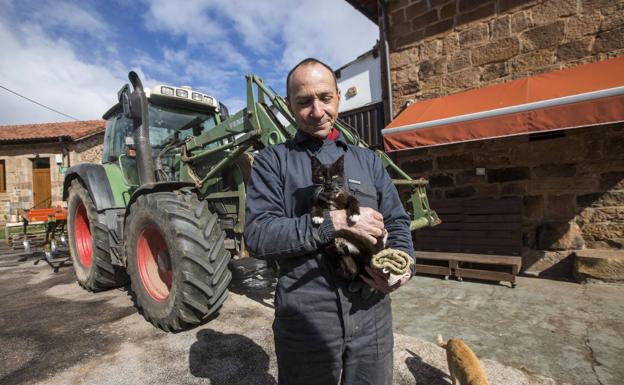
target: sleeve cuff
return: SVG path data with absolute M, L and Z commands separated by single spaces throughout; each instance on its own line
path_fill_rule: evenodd
M 416 273 L 416 262 L 414 257 L 414 262 L 410 265 L 411 275 L 410 280 Z
M 319 240 L 323 245 L 327 244 L 335 238 L 335 229 L 330 215 L 329 210 L 324 210 L 323 213 L 324 222 L 320 225 L 318 230 L 319 234 Z

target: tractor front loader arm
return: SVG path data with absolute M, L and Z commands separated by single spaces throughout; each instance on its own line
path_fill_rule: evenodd
M 281 143 L 293 138 L 296 134 L 295 121 L 284 98 L 263 83 L 262 79 L 255 75 L 246 75 L 247 106 L 209 131 L 188 141 L 183 150 L 182 161 L 189 165 L 189 174 L 198 187 L 210 180 L 236 161 L 244 152 L 261 149 L 266 146 Z M 436 213 L 430 208 L 426 192 L 427 181 L 421 178 L 413 179 L 399 167 L 381 150 L 375 151 L 391 174 L 398 175 L 399 179 L 392 179 L 396 186 L 405 186 L 411 189 L 411 194 L 406 203 L 407 209 L 412 215 L 410 229 L 414 230 L 428 226 L 435 226 L 441 222 Z M 355 130 L 342 121 L 338 121 L 336 127 L 343 135 L 347 143 L 366 148 L 370 147 L 359 136 Z M 211 167 L 200 176 L 193 165 L 201 159 L 208 159 L 221 153 L 217 161 L 211 162 Z M 244 194 L 241 194 L 243 208 L 239 208 L 239 214 L 244 208 Z

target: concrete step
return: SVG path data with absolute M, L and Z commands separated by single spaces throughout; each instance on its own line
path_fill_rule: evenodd
M 624 250 L 591 249 L 575 250 L 575 257 L 573 273 L 575 278 L 578 282 L 587 283 L 594 281 L 603 282 L 617 282 L 624 283 Z

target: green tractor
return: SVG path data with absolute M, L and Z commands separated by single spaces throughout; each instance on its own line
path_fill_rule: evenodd
M 78 283 L 88 291 L 98 291 L 128 284 L 130 293 L 136 307 L 147 320 L 165 331 L 185 330 L 196 325 L 217 310 L 226 298 L 231 277 L 228 261 L 247 257 L 243 240 L 246 188 L 254 152 L 268 145 L 280 143 L 294 137 L 296 131 L 294 121 L 283 99 L 252 74 L 247 76 L 247 107 L 229 117 L 226 107 L 210 96 L 185 87 L 157 86 L 145 90 L 136 72 L 129 72 L 131 87 L 126 83 L 118 93 L 119 102 L 103 115 L 106 125 L 102 164 L 80 164 L 67 169 L 62 196 L 68 203 L 68 229 L 70 252 Z M 409 188 L 410 195 L 406 205 L 412 216 L 411 230 L 440 223 L 438 218 L 428 205 L 424 179 L 414 180 L 402 171 L 381 151 L 376 151 L 393 175 L 399 175 L 394 183 Z M 337 127 L 351 144 L 367 147 L 352 129 L 339 121 Z

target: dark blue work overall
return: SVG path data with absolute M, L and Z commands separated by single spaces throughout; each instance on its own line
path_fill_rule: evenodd
M 383 385 L 392 383 L 393 354 L 392 317 L 389 296 L 377 292 L 353 291 L 353 285 L 335 276 L 329 260 L 318 251 L 333 239 L 335 232 L 327 211 L 322 225 L 313 225 L 310 213 L 313 190 L 310 155 L 315 155 L 323 164 L 331 164 L 344 153 L 345 185 L 358 199 L 362 207 L 371 207 L 383 214 L 385 227 L 388 231 L 387 247 L 403 250 L 413 256 L 413 248 L 409 227 L 409 218 L 402 205 L 397 192 L 380 159 L 370 150 L 346 144 L 342 139 L 319 141 L 299 132 L 294 140 L 264 149 L 255 156 L 247 196 L 245 242 L 252 256 L 264 259 L 276 258 L 280 267 L 275 297 L 275 318 L 273 326 L 278 367 L 278 381 L 280 385 L 305 384 L 331 385 L 336 384 L 360 384 Z

